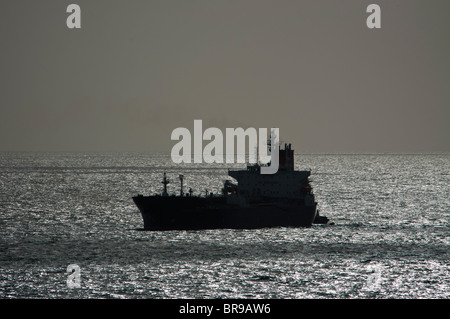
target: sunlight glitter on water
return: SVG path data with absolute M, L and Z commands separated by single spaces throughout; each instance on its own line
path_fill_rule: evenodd
M 335 224 L 304 229 L 282 228 L 251 230 L 223 230 L 152 232 L 137 231 L 142 225 L 142 218 L 130 198 L 138 193 L 150 194 L 161 191 L 160 179 L 164 170 L 175 179 L 183 171 L 186 185 L 200 192 L 206 186 L 218 193 L 227 173 L 226 167 L 192 168 L 170 164 L 167 157 L 139 154 L 103 155 L 38 156 L 20 153 L 0 156 L 0 178 L 2 189 L 0 226 L 0 296 L 6 298 L 291 298 L 449 298 L 450 284 L 449 254 L 450 230 L 448 155 L 313 155 L 297 156 L 297 169 L 312 169 L 313 188 L 322 214 L 328 216 Z M 66 266 L 74 263 L 81 267 L 81 289 L 73 290 L 66 288 Z M 170 192 L 177 192 L 177 185 L 171 185 Z

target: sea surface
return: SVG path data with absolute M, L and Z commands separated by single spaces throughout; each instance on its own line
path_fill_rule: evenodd
M 218 194 L 227 175 L 227 166 L 218 164 L 174 165 L 169 156 L 132 153 L 0 153 L 0 298 L 450 298 L 450 198 L 449 194 L 450 154 L 395 155 L 389 154 L 296 155 L 296 169 L 311 170 L 312 185 L 321 214 L 329 217 L 334 225 L 315 225 L 310 228 L 281 228 L 250 230 L 219 230 L 154 232 L 142 231 L 142 217 L 130 198 L 138 193 L 146 195 L 161 192 L 163 171 L 172 180 L 168 192 L 179 193 L 179 174 L 184 174 L 185 189 L 192 188 L 195 195 L 209 191 Z M 68 265 L 79 265 L 79 289 L 68 286 Z M 234 169 L 244 164 L 233 164 Z

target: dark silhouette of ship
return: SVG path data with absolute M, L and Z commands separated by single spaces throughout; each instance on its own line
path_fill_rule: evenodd
M 294 171 L 294 152 L 291 148 L 291 144 L 285 144 L 283 149 L 279 149 L 279 168 L 276 174 L 260 174 L 261 164 L 247 165 L 247 169 L 241 170 L 229 170 L 227 174 L 237 180 L 237 184 L 226 179 L 221 195 L 216 195 L 206 192 L 204 196 L 193 196 L 191 188 L 186 195 L 183 191 L 183 175 L 179 175 L 181 184 L 180 195 L 168 195 L 167 190 L 168 181 L 165 172 L 163 182 L 164 188 L 162 194 L 149 196 L 138 195 L 132 198 L 142 214 L 145 230 L 187 230 L 227 228 L 232 229 L 249 229 L 273 227 L 310 227 L 313 223 L 325 224 L 329 221 L 327 217 L 319 215 L 316 203 L 309 179 L 311 171 Z

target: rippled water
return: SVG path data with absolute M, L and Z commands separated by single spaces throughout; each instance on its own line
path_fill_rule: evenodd
M 218 230 L 151 232 L 140 231 L 142 219 L 131 199 L 132 195 L 160 192 L 163 170 L 173 181 L 169 188 L 171 192 L 178 192 L 178 174 L 183 172 L 185 187 L 191 187 L 198 193 L 206 189 L 218 193 L 227 174 L 227 166 L 174 165 L 167 156 L 139 154 L 88 154 L 0 153 L 0 298 L 450 298 L 449 155 L 297 155 L 296 164 L 297 169 L 312 169 L 312 182 L 322 215 L 328 216 L 335 225 L 318 225 L 305 229 L 285 228 L 250 230 Z M 81 289 L 68 289 L 66 268 L 70 264 L 78 264 L 81 270 Z

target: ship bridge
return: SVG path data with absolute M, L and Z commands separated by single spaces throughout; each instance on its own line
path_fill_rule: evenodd
M 279 149 L 279 168 L 277 173 L 273 174 L 260 174 L 261 165 L 256 164 L 248 165 L 246 170 L 229 170 L 228 174 L 238 181 L 238 195 L 245 197 L 263 197 L 286 198 L 302 198 L 307 194 L 311 192 L 311 188 L 309 182 L 310 171 L 294 171 L 294 151 L 291 147 L 291 144 L 285 144 L 284 149 Z

